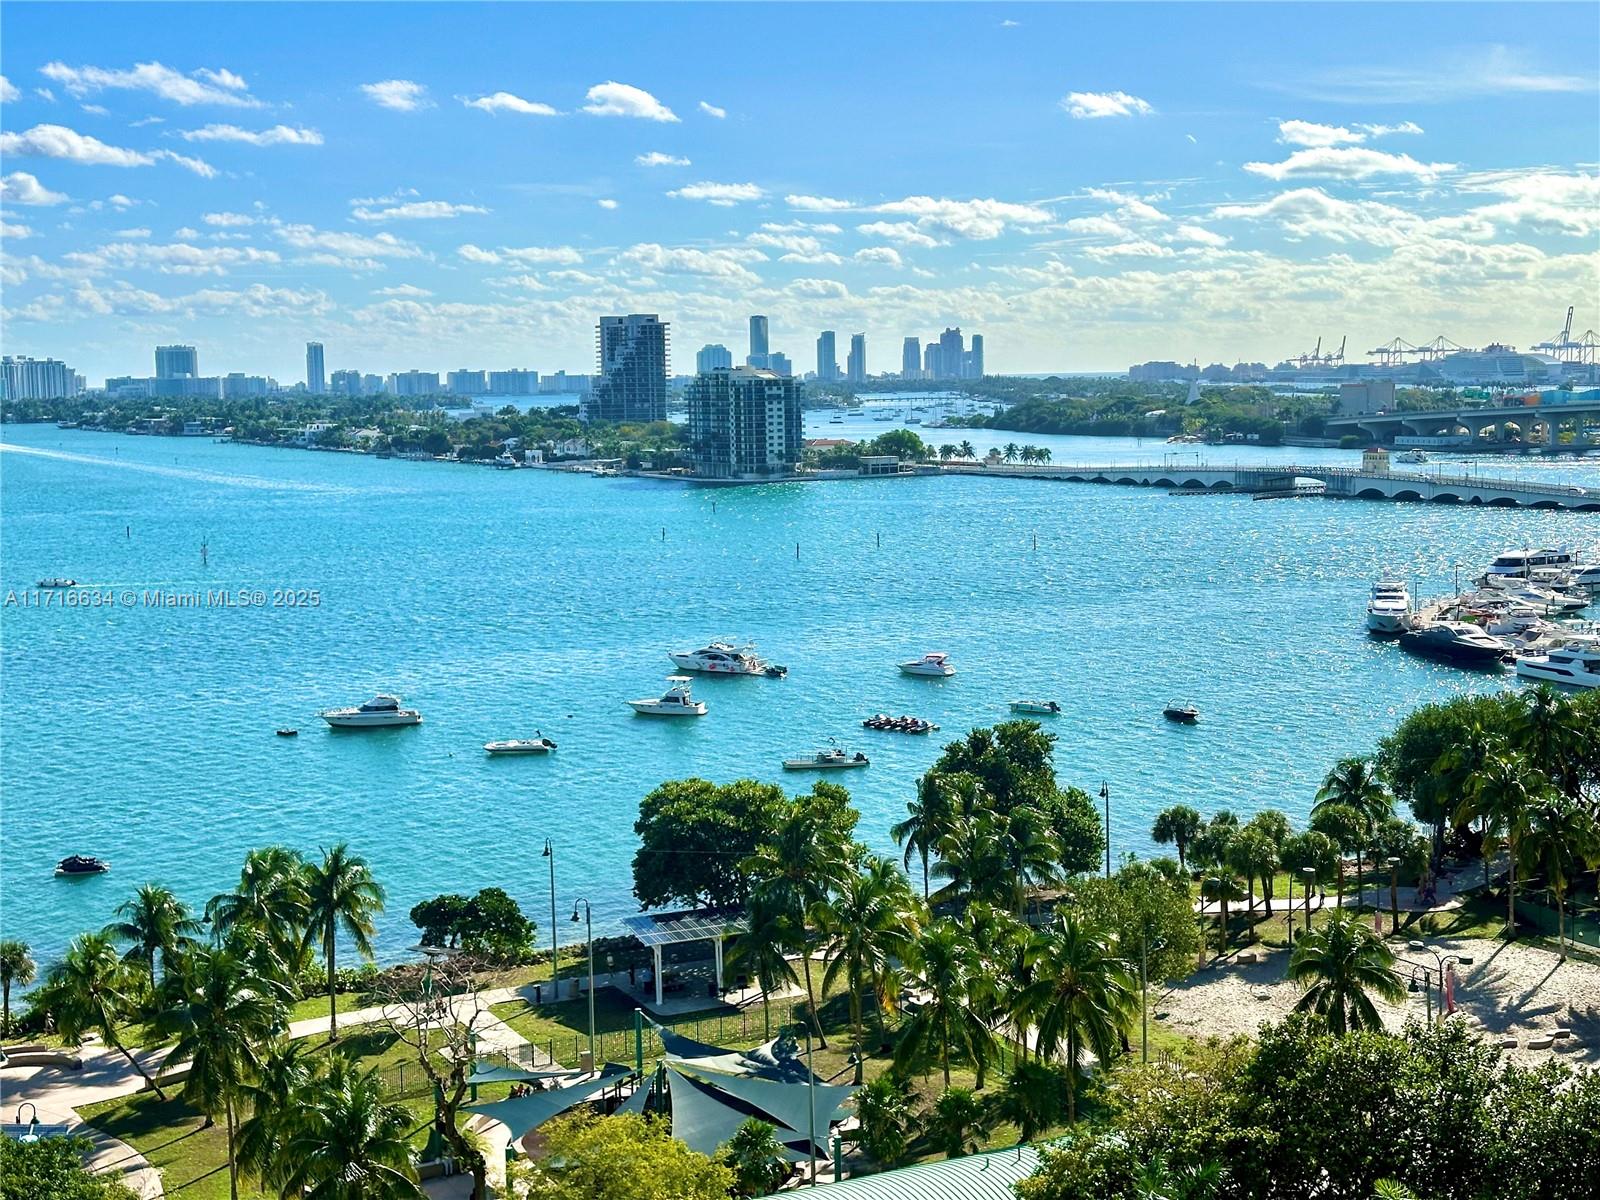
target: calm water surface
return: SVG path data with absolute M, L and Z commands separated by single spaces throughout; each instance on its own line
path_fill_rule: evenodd
M 561 905 L 586 895 L 605 928 L 635 908 L 629 890 L 637 801 L 661 779 L 693 775 L 806 782 L 777 765 L 834 737 L 874 759 L 845 780 L 862 812 L 861 835 L 878 849 L 944 739 L 868 733 L 857 722 L 880 709 L 930 717 L 949 735 L 1006 718 L 1008 700 L 1033 694 L 1062 701 L 1057 760 L 1062 779 L 1093 791 L 1110 782 L 1114 847 L 1148 853 L 1151 815 L 1172 802 L 1306 813 L 1317 779 L 1338 755 L 1366 749 L 1417 703 L 1515 682 L 1419 662 L 1361 633 L 1367 585 L 1389 567 L 1436 594 L 1510 545 L 1600 542 L 1595 515 L 1336 502 L 1169 497 L 1158 490 L 959 478 L 699 490 L 657 482 L 494 470 L 7 425 L 0 463 L 0 593 L 57 574 L 109 589 L 315 588 L 319 608 L 4 608 L 0 764 L 3 787 L 0 933 L 29 940 L 46 961 L 79 929 L 99 926 L 139 882 L 160 881 L 195 903 L 232 884 L 246 849 L 279 841 L 309 850 L 348 839 L 390 889 L 378 945 L 392 959 L 414 940 L 408 908 L 435 893 L 504 885 L 536 918 L 550 911 L 543 839 L 557 843 Z M 698 681 L 710 715 L 683 723 L 634 718 L 623 701 L 660 692 L 670 651 L 726 635 L 753 640 L 790 678 Z M 924 430 L 934 440 L 1049 444 L 1057 461 L 1145 461 L 1169 451 L 1162 443 Z M 421 728 L 348 735 L 327 731 L 313 713 L 394 690 L 426 713 Z M 488 760 L 485 739 L 530 735 L 536 726 L 561 744 L 549 759 Z M 945 682 L 903 678 L 893 664 L 932 648 L 951 652 L 960 674 Z M 1216 454 L 1230 461 L 1354 461 L 1338 451 L 1238 449 Z M 54 861 L 76 851 L 114 860 L 109 876 L 57 881 Z M 1600 485 L 1600 463 L 1503 467 Z M 1171 727 L 1159 710 L 1172 697 L 1193 698 L 1205 712 L 1200 727 Z M 819 416 L 812 434 L 853 436 L 893 427 L 863 419 L 838 427 Z

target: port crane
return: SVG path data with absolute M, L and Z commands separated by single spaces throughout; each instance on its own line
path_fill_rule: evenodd
M 1347 337 L 1341 339 L 1340 347 L 1337 352 L 1330 351 L 1326 356 L 1321 351 L 1322 338 L 1319 336 L 1313 351 L 1309 354 L 1302 354 L 1294 360 L 1300 368 L 1311 367 L 1330 367 L 1342 365 L 1344 361 Z
M 1534 350 L 1548 352 L 1560 361 L 1582 364 L 1593 364 L 1596 360 L 1595 354 L 1600 338 L 1592 328 L 1575 340 L 1572 335 L 1574 306 L 1569 306 L 1562 331 L 1553 338 L 1535 345 Z

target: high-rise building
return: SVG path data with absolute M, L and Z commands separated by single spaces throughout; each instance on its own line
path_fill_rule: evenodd
M 277 390 L 275 380 L 269 377 L 254 376 L 241 373 L 230 373 L 222 378 L 221 385 L 223 399 L 232 399 L 262 397 L 271 394 Z
M 793 375 L 793 369 L 792 362 L 785 353 L 774 351 L 768 354 L 768 369 L 779 376 L 788 377 Z
M 836 335 L 834 331 L 826 330 L 821 332 L 817 340 L 817 359 L 816 378 L 822 382 L 832 382 L 837 380 L 839 376 L 836 349 Z
M 307 342 L 306 347 L 306 386 L 309 393 L 315 395 L 325 394 L 327 390 L 324 360 L 324 348 L 321 342 Z
M 392 373 L 388 376 L 387 389 L 392 395 L 410 397 L 438 395 L 441 391 L 439 375 L 435 372 L 424 372 L 413 369 L 403 372 Z
M 361 385 L 360 394 L 367 395 L 378 395 L 388 390 L 384 378 L 378 375 L 364 372 L 361 377 Z
M 719 369 L 697 375 L 687 388 L 690 456 L 696 476 L 719 479 L 768 478 L 794 474 L 803 454 L 803 419 L 800 381 L 764 369 L 743 367 Z
M 63 362 L 50 358 L 39 360 L 23 356 L 7 356 L 0 358 L 0 400 L 45 400 L 69 398 L 82 392 L 81 377 Z
M 478 396 L 486 394 L 489 390 L 486 373 L 481 370 L 458 369 L 447 373 L 446 384 L 449 391 L 455 396 Z
M 538 394 L 540 378 L 539 372 L 529 369 L 510 369 L 501 371 L 489 371 L 487 377 L 487 393 L 494 395 L 520 396 Z
M 939 343 L 935 341 L 931 341 L 926 344 L 923 353 L 923 378 L 931 380 L 943 379 L 942 366 L 942 349 Z
M 358 370 L 345 369 L 332 372 L 330 379 L 330 388 L 333 395 L 357 396 L 362 395 L 362 373 Z
M 984 339 L 982 334 L 974 334 L 971 338 L 970 349 L 967 355 L 966 362 L 968 367 L 967 374 L 968 378 L 981 379 L 984 375 Z
M 920 339 L 916 337 L 905 337 L 903 345 L 901 377 L 911 381 L 920 378 L 922 373 L 922 353 Z
M 187 345 L 156 346 L 155 353 L 156 378 L 181 378 L 198 376 L 198 358 L 196 348 Z
M 947 327 L 939 338 L 940 352 L 939 359 L 940 373 L 939 378 L 959 378 L 962 374 L 965 350 L 964 339 L 959 327 L 951 328 Z
M 866 341 L 864 333 L 852 334 L 847 361 L 847 380 L 852 383 L 865 383 L 867 376 L 866 353 Z
M 733 364 L 732 355 L 728 348 L 720 344 L 707 344 L 698 351 L 696 357 L 696 372 L 702 374 L 720 368 L 731 368 Z
M 658 421 L 667 419 L 669 325 L 653 313 L 602 317 L 597 328 L 597 363 L 599 368 L 596 386 L 582 406 L 581 413 L 584 420 L 627 421 Z
M 752 315 L 749 319 L 749 354 L 746 361 L 747 365 L 758 368 L 767 368 L 770 351 L 768 317 L 761 315 Z

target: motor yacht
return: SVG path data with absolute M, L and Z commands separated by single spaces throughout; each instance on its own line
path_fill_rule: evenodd
M 828 770 L 862 768 L 869 766 L 869 759 L 864 753 L 858 752 L 853 753 L 839 747 L 831 747 L 816 752 L 808 756 L 785 759 L 782 764 L 784 770 L 796 771 L 811 770 Z
M 719 639 L 700 649 L 670 652 L 668 657 L 679 669 L 709 674 L 742 675 L 761 675 L 777 678 L 785 677 L 788 669 L 767 662 L 756 654 L 753 646 L 736 647 L 730 642 Z
M 1517 578 L 1491 575 L 1484 579 L 1487 585 L 1511 598 L 1546 612 L 1575 612 L 1587 607 L 1591 602 L 1587 595 Z
M 694 700 L 691 693 L 692 681 L 688 676 L 675 675 L 667 677 L 668 690 L 659 697 L 626 701 L 638 714 L 656 716 L 704 716 L 708 709 L 704 702 Z
M 1501 663 L 1514 650 L 1510 642 L 1487 633 L 1477 625 L 1456 621 L 1437 621 L 1403 633 L 1400 638 L 1401 647 L 1411 653 L 1471 665 L 1491 665 Z
M 1525 548 L 1503 552 L 1494 559 L 1487 572 L 1491 576 L 1528 577 L 1532 570 L 1543 567 L 1565 567 L 1573 561 L 1573 556 L 1568 550 L 1548 548 L 1533 550 Z
M 1551 646 L 1542 653 L 1519 655 L 1516 660 L 1516 674 L 1522 678 L 1582 688 L 1600 688 L 1600 637 L 1574 637 L 1566 640 L 1563 644 Z
M 402 708 L 399 696 L 380 694 L 358 707 L 347 707 L 322 710 L 317 715 L 333 728 L 377 728 L 416 725 L 424 720 L 417 709 Z
M 926 677 L 944 677 L 953 676 L 956 672 L 954 667 L 950 665 L 947 654 L 942 652 L 930 652 L 917 659 L 899 663 L 899 669 L 903 674 Z
M 1430 461 L 1426 453 L 1419 449 L 1412 449 L 1397 455 L 1396 462 L 1408 464 L 1423 464 Z
M 483 748 L 489 755 L 514 755 L 547 754 L 557 749 L 556 743 L 536 730 L 536 736 L 532 738 L 498 740 L 485 743 Z
M 1405 582 L 1385 576 L 1373 585 L 1367 610 L 1367 627 L 1370 633 L 1386 636 L 1397 636 L 1404 630 L 1405 622 L 1411 611 L 1409 591 Z
M 71 855 L 59 861 L 53 873 L 57 876 L 72 876 L 102 874 L 110 871 L 111 863 L 93 856 L 79 855 Z
M 493 464 L 496 469 L 516 469 L 519 465 L 518 460 L 509 453 L 502 453 L 493 459 Z
M 1009 706 L 1012 712 L 1022 713 L 1056 715 L 1062 711 L 1060 705 L 1052 700 L 1013 700 Z
M 1169 701 L 1163 711 L 1164 717 L 1170 721 L 1183 724 L 1194 724 L 1198 722 L 1200 714 L 1197 706 L 1192 702 L 1185 702 Z

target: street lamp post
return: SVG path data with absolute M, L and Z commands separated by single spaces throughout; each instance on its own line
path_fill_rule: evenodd
M 1106 878 L 1110 880 L 1112 856 L 1110 820 L 1110 793 L 1108 783 L 1103 780 L 1099 795 L 1104 804 L 1105 820 L 1104 828 L 1106 845 L 1105 872 Z
M 552 841 L 547 837 L 542 855 L 549 859 L 552 951 L 552 984 L 554 1001 L 560 1001 L 559 980 L 559 965 L 557 909 L 555 870 L 555 854 Z
M 1475 961 L 1473 957 L 1453 954 L 1440 954 L 1429 947 L 1421 940 L 1410 940 L 1407 944 L 1409 950 L 1427 954 L 1434 958 L 1437 972 L 1438 985 L 1441 991 L 1440 1017 L 1442 1021 L 1445 1014 L 1445 1004 L 1443 991 L 1446 967 L 1451 964 L 1470 967 Z M 1431 975 L 1424 965 L 1425 975 L 1429 975 L 1431 988 Z M 1428 1015 L 1431 1024 L 1431 1006 Z
M 1312 930 L 1311 896 L 1312 886 L 1316 876 L 1316 868 L 1309 866 L 1299 868 L 1303 878 L 1303 888 L 1305 895 L 1305 934 L 1309 934 Z
M 583 907 L 586 924 L 586 933 L 588 960 L 589 988 L 588 1006 L 589 1026 L 588 1040 L 591 1070 L 595 1063 L 595 1038 L 594 955 L 592 928 L 592 907 L 586 898 L 575 899 L 571 920 L 575 923 L 579 918 L 579 904 Z
M 1418 989 L 1417 976 L 1420 971 L 1422 978 L 1422 990 L 1425 996 L 1426 1023 L 1432 1025 L 1431 990 L 1431 977 L 1427 966 L 1417 966 L 1412 969 L 1408 991 L 1415 993 Z
M 1147 937 L 1141 939 L 1141 957 L 1140 964 L 1142 1029 L 1141 1050 L 1141 1062 L 1148 1064 L 1148 1010 L 1147 957 L 1150 946 Z M 1165 939 L 1157 938 L 1153 948 L 1158 951 L 1166 947 Z
M 1397 871 L 1400 860 L 1395 856 L 1391 856 L 1386 859 L 1386 865 L 1390 868 L 1391 880 L 1391 937 L 1399 933 Z

